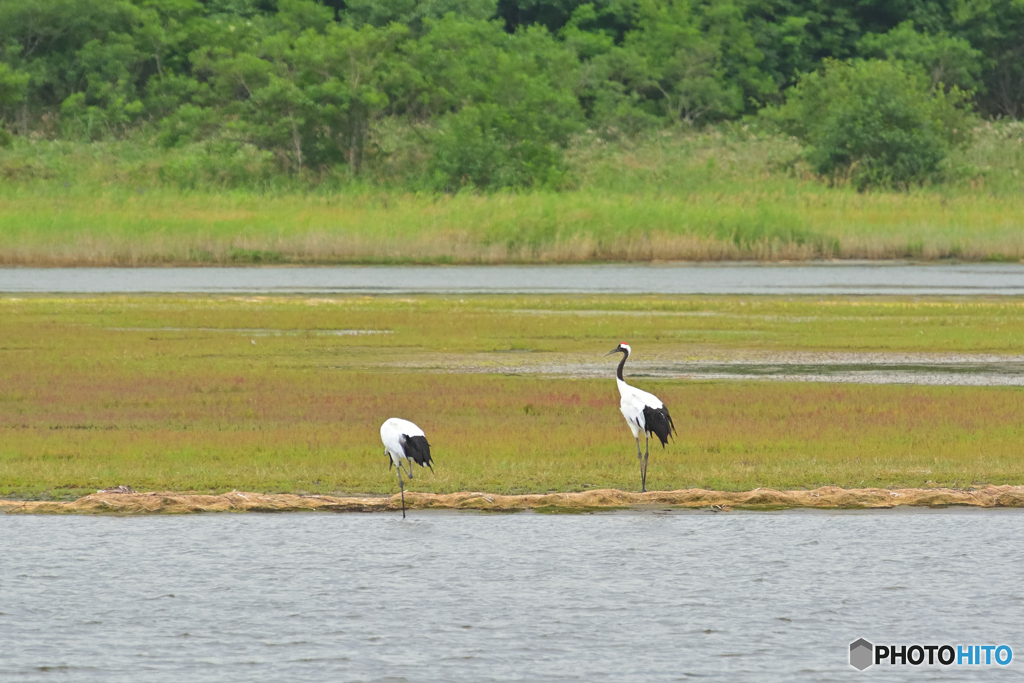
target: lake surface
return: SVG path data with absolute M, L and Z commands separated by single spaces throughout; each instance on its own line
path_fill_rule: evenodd
M 840 262 L 791 265 L 725 264 L 498 266 L 397 266 L 185 268 L 0 268 L 0 292 L 15 293 L 364 293 L 590 293 L 733 294 L 1024 295 L 1024 264 L 931 264 Z
M 730 513 L 619 513 L 592 515 L 499 515 L 413 511 L 404 523 L 398 514 L 310 514 L 117 518 L 0 515 L 0 680 L 9 681 L 448 681 L 765 681 L 908 680 L 1020 680 L 1024 643 L 1024 523 L 1022 511 L 950 509 L 942 511 Z M 861 674 L 847 665 L 849 643 L 861 637 L 875 643 L 1010 644 L 1016 656 L 1008 667 L 874 667 Z

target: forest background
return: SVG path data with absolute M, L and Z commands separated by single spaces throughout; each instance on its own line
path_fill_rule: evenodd
M 7 263 L 129 263 L 187 261 L 477 261 L 663 258 L 943 257 L 1017 259 L 1024 255 L 1019 203 L 1024 179 L 1024 0 L 873 1 L 775 0 L 350 0 L 3 0 L 0 4 L 0 260 Z M 193 209 L 191 223 L 169 207 Z M 309 204 L 311 195 L 327 202 L 326 210 Z M 283 218 L 310 210 L 300 222 Z M 334 210 L 345 197 L 344 220 Z

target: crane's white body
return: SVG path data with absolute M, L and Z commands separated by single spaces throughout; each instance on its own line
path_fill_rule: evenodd
M 403 520 L 405 516 L 404 486 L 402 479 L 402 462 L 405 461 L 405 465 L 409 478 L 413 477 L 411 464 L 415 462 L 432 470 L 429 445 L 426 440 L 425 433 L 415 423 L 399 418 L 390 418 L 383 423 L 380 429 L 381 438 L 384 445 L 386 455 L 390 458 L 389 469 L 393 464 L 396 468 L 401 495 Z
M 667 409 L 659 398 L 648 392 L 641 390 L 626 383 L 623 377 L 623 369 L 632 349 L 628 344 L 622 343 L 607 355 L 624 353 L 616 371 L 617 386 L 620 394 L 620 410 L 628 425 L 636 442 L 638 459 L 641 466 L 641 492 L 646 492 L 646 478 L 649 453 L 649 439 L 651 434 L 655 434 L 660 441 L 663 448 L 674 431 L 674 425 Z M 645 451 L 641 452 L 639 439 L 642 434 L 645 440 Z
M 620 397 L 620 410 L 630 428 L 633 435 L 636 440 L 645 433 L 646 422 L 645 424 L 644 408 L 648 407 L 656 409 L 663 407 L 663 403 L 654 395 L 627 384 L 624 380 L 616 379 Z
M 399 418 L 390 418 L 383 423 L 380 429 L 381 438 L 387 453 L 396 467 L 400 467 L 400 461 L 408 460 L 403 444 L 402 436 L 425 436 L 423 430 L 410 421 Z

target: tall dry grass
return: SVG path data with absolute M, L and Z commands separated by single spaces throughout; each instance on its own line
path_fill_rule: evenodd
M 948 183 L 902 191 L 856 192 L 847 187 L 828 187 L 805 170 L 794 142 L 733 129 L 656 136 L 641 142 L 582 140 L 569 152 L 578 189 L 558 192 L 542 190 L 519 193 L 432 195 L 381 185 L 324 183 L 312 188 L 295 179 L 239 174 L 204 185 L 182 185 L 160 174 L 166 165 L 186 164 L 202 150 L 177 151 L 171 159 L 131 142 L 84 148 L 65 143 L 0 152 L 0 173 L 9 179 L 0 188 L 0 265 L 105 265 L 283 263 L 495 263 L 684 260 L 801 260 L 822 258 L 1020 260 L 1024 253 L 1024 124 L 1006 123 L 979 128 L 975 144 L 954 159 Z M 207 158 L 204 168 L 218 165 Z

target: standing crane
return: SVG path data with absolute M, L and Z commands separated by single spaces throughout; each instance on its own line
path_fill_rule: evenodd
M 649 435 L 653 433 L 659 438 L 664 449 L 669 437 L 676 429 L 667 408 L 656 396 L 627 384 L 623 378 L 623 368 L 631 352 L 630 345 L 621 342 L 618 347 L 607 354 L 623 353 L 623 357 L 617 368 L 617 384 L 620 394 L 620 410 L 631 430 L 637 444 L 638 458 L 641 462 L 642 492 L 646 492 L 646 477 L 649 452 Z M 641 454 L 639 440 L 640 433 L 645 434 L 645 452 Z
M 402 480 L 402 461 L 405 461 L 409 479 L 413 478 L 410 460 L 421 466 L 429 467 L 432 472 L 432 461 L 429 444 L 422 429 L 412 422 L 399 418 L 390 418 L 383 423 L 380 429 L 381 438 L 385 448 L 385 455 L 389 456 L 389 471 L 394 464 L 398 471 L 398 478 L 401 492 L 403 519 L 405 518 L 404 487 Z

